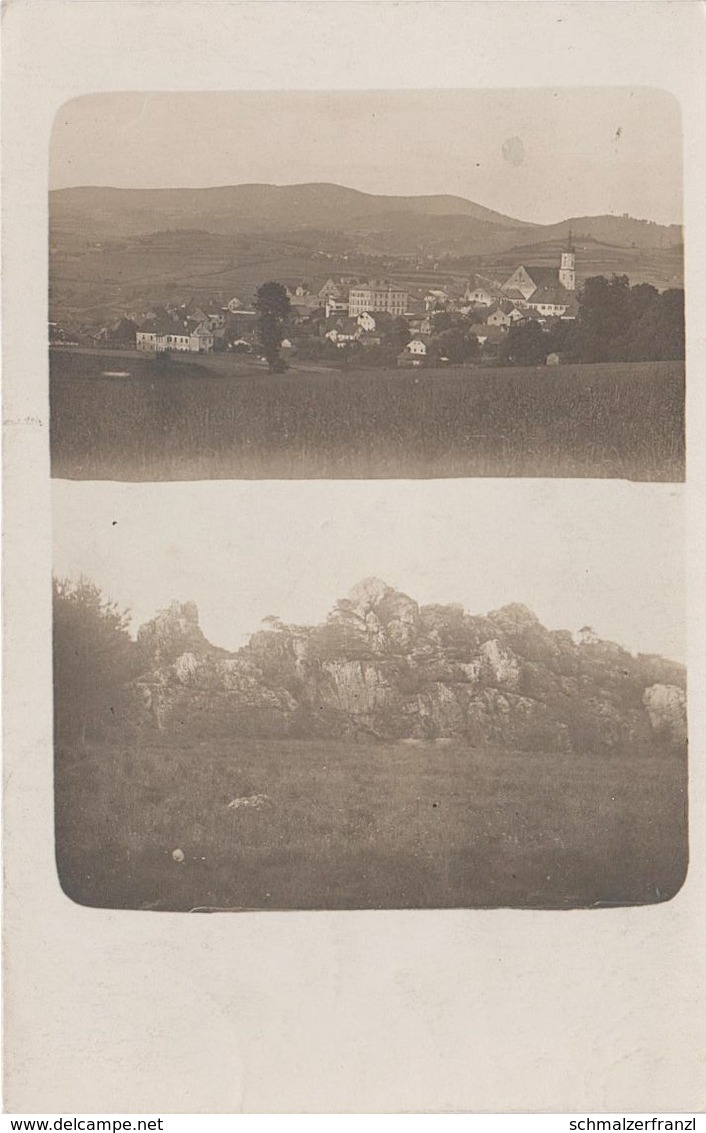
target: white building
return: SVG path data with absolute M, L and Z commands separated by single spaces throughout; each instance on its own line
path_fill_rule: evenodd
M 349 312 L 349 304 L 347 301 L 330 296 L 325 300 L 325 310 L 326 318 L 328 318 L 335 314 L 343 314 L 347 315 Z
M 377 312 L 386 312 L 396 317 L 404 315 L 407 309 L 408 299 L 408 291 L 386 282 L 377 282 L 373 281 L 364 286 L 352 288 L 349 293 L 349 305 L 348 312 L 351 317 L 357 317 L 365 312 L 373 314 Z
M 188 319 L 181 323 L 164 318 L 155 318 L 147 321 L 136 333 L 136 347 L 138 351 L 151 353 L 178 352 L 210 353 L 213 349 L 214 335 L 208 323 L 192 319 Z
M 422 337 L 417 337 L 410 341 L 405 348 L 409 354 L 422 357 L 426 356 L 427 352 L 427 343 Z
M 490 291 L 486 288 L 482 286 L 478 286 L 473 288 L 469 285 L 464 293 L 463 298 L 464 302 L 469 304 L 489 307 L 493 304 L 494 298 Z
M 376 322 L 372 315 L 367 310 L 357 317 L 357 323 L 364 330 L 368 332 L 373 332 L 376 328 Z

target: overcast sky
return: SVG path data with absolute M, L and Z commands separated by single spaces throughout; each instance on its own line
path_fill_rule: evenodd
M 254 92 L 111 94 L 84 96 L 68 103 L 57 113 L 51 145 L 50 187 L 85 185 L 132 187 L 196 187 L 258 182 L 288 184 L 314 181 L 332 182 L 372 193 L 399 195 L 450 193 L 524 220 L 548 224 L 573 216 L 622 213 L 663 223 L 681 223 L 681 112 L 673 96 L 650 88 L 578 88 L 477 91 Z
M 482 480 L 245 482 L 205 481 L 192 483 L 134 484 L 53 481 L 55 572 L 61 577 L 88 576 L 133 616 L 133 630 L 174 599 L 196 601 L 205 635 L 216 645 L 237 649 L 270 613 L 297 624 L 322 622 L 333 603 L 361 579 L 375 574 L 422 603 L 460 602 L 471 614 L 482 614 L 509 602 L 525 602 L 548 627 L 575 630 L 588 623 L 598 634 L 633 650 L 684 659 L 683 490 L 675 485 L 576 480 Z

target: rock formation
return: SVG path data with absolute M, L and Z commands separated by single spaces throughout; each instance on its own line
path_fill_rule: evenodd
M 338 601 L 323 626 L 294 628 L 272 618 L 237 654 L 211 647 L 201 631 L 195 605 L 175 603 L 138 631 L 138 644 L 144 659 L 144 672 L 134 686 L 144 721 L 161 729 L 220 735 L 435 739 L 457 737 L 472 745 L 520 751 L 613 752 L 682 748 L 686 740 L 685 674 L 682 666 L 656 656 L 634 656 L 615 644 L 585 633 L 576 640 L 566 631 L 548 631 L 525 606 L 512 604 L 483 616 L 470 616 L 458 605 L 423 606 L 374 577 L 357 584 L 346 598 Z

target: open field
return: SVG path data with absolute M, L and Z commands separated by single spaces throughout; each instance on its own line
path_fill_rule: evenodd
M 204 906 L 259 909 L 453 907 L 582 907 L 659 902 L 676 894 L 687 870 L 686 763 L 682 757 L 645 755 L 640 758 L 522 754 L 473 749 L 460 741 L 355 744 L 349 741 L 179 740 L 126 741 L 56 753 L 56 828 L 58 869 L 64 892 L 83 905 L 184 911 Z M 231 799 L 262 793 L 269 797 L 263 809 L 228 807 Z M 172 850 L 183 850 L 184 862 L 173 861 Z
M 302 365 L 284 375 L 271 375 L 257 362 L 229 357 L 197 361 L 175 360 L 160 368 L 143 356 L 81 355 L 54 349 L 50 369 L 52 474 L 63 478 L 145 480 L 220 478 L 356 478 L 488 476 L 606 477 L 675 482 L 684 479 L 684 363 L 611 364 L 505 369 L 458 367 L 443 370 L 338 372 Z M 130 378 L 101 378 L 102 370 L 130 370 Z M 222 373 L 206 370 L 217 362 Z

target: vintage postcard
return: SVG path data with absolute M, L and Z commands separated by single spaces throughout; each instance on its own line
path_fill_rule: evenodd
M 703 12 L 698 4 L 274 2 L 76 4 L 6 4 L 4 103 L 6 1106 L 13 1112 L 691 1112 L 703 1106 L 704 759 L 703 420 L 706 135 L 699 107 Z
M 624 491 L 621 480 L 681 481 L 684 474 L 684 326 L 681 113 L 672 94 L 652 89 L 570 88 L 536 90 L 101 94 L 68 102 L 54 119 L 49 170 L 49 371 L 55 540 L 54 645 L 57 859 L 64 892 L 83 903 L 157 909 L 492 907 L 577 907 L 663 901 L 675 894 L 687 871 L 684 643 L 644 648 L 605 613 L 621 587 L 641 593 L 640 622 L 656 625 L 669 590 L 671 629 L 684 637 L 680 491 Z M 242 594 L 249 634 L 227 626 L 230 580 L 264 573 L 274 583 L 268 607 Z M 493 209 L 455 193 L 400 195 L 432 184 L 397 139 L 408 135 L 434 158 L 433 184 L 453 190 L 473 183 Z M 394 479 L 368 515 L 368 486 L 313 493 L 311 478 Z M 184 572 L 187 562 L 219 628 L 218 641 L 205 635 Z M 317 618 L 298 619 L 283 606 L 291 591 L 309 592 Z M 151 484 L 128 495 L 96 480 L 176 481 L 173 491 Z M 666 515 L 638 552 L 642 513 L 663 507 Z M 576 579 L 594 570 L 601 585 L 581 609 Z M 416 565 L 400 570 L 389 550 L 417 542 Z M 523 600 L 544 584 L 549 628 Z M 463 153 L 451 144 L 461 119 L 477 124 Z M 644 177 L 648 152 L 662 151 L 660 178 Z M 499 580 L 496 607 L 477 605 L 488 582 Z M 159 578 L 149 610 L 146 559 Z M 287 492 L 265 486 L 272 477 L 299 481 Z M 515 477 L 551 477 L 540 492 Z M 200 477 L 219 478 L 211 490 L 194 490 Z M 141 579 L 127 582 L 138 547 Z M 400 477 L 422 481 L 398 497 Z M 444 589 L 440 561 L 456 564 Z M 347 563 L 335 583 L 326 562 Z M 145 612 L 129 625 L 125 605 Z M 588 121 L 576 136 L 579 107 Z

